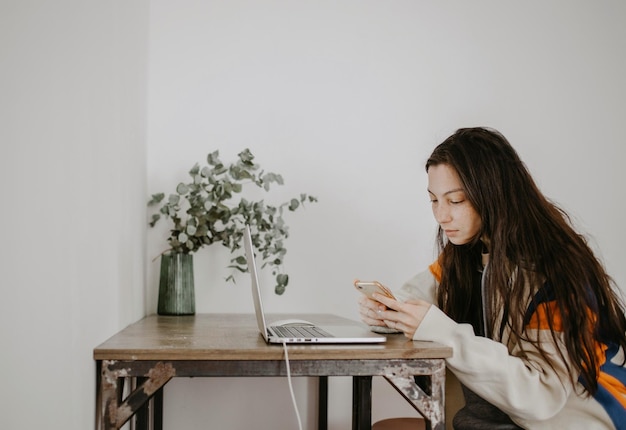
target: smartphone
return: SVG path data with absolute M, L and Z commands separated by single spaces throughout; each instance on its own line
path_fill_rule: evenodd
M 355 280 L 354 285 L 356 289 L 367 296 L 368 298 L 373 299 L 372 295 L 376 292 L 381 294 L 392 299 L 396 300 L 393 294 L 390 289 L 386 287 L 377 281 L 363 281 Z

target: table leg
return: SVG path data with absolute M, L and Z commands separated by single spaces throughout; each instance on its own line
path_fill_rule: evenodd
M 328 424 L 328 376 L 319 376 L 318 379 L 318 430 L 327 430 Z
M 147 402 L 161 391 L 163 387 L 175 374 L 175 370 L 170 363 L 157 363 L 150 369 L 145 377 L 137 378 L 137 385 L 124 400 L 121 396 L 123 379 L 128 376 L 128 368 L 117 368 L 115 361 L 104 360 L 97 365 L 97 391 L 96 430 L 115 430 L 120 428 L 134 415 L 141 410 L 138 425 L 147 430 L 149 413 L 144 409 Z M 159 411 L 153 415 L 156 421 L 162 422 L 162 407 L 159 407 Z
M 102 384 L 100 376 L 102 372 L 102 363 L 99 359 L 96 363 L 96 412 L 95 416 L 96 420 L 95 427 L 96 430 L 102 430 L 102 425 L 103 419 L 102 415 L 103 409 L 102 388 Z
M 140 406 L 135 415 L 135 430 L 149 430 L 150 423 L 153 412 L 151 405 L 151 401 L 149 400 Z M 131 388 L 134 390 L 139 386 L 143 385 L 147 381 L 147 377 L 139 377 L 135 379 L 135 385 Z M 120 399 L 120 404 L 122 403 L 122 399 Z
M 146 401 L 135 414 L 135 430 L 163 430 L 163 392 L 164 388 L 163 387 L 157 391 L 152 398 Z M 137 378 L 139 384 L 144 383 L 146 378 Z
M 445 362 L 441 360 L 430 364 L 431 370 L 428 375 L 428 380 L 424 381 L 423 375 L 418 376 L 399 373 L 385 376 L 385 378 L 426 420 L 426 430 L 445 430 Z
M 164 387 L 160 388 L 155 394 L 153 398 L 153 430 L 163 430 L 163 407 Z
M 353 403 L 352 426 L 352 430 L 371 430 L 371 417 L 372 395 L 372 376 L 353 376 Z
M 106 361 L 97 361 L 96 378 L 97 399 L 96 412 L 96 430 L 114 430 L 118 428 L 116 425 L 115 414 L 118 405 L 121 401 L 123 394 L 124 379 L 125 375 L 115 375 L 110 372 L 108 366 L 110 362 Z

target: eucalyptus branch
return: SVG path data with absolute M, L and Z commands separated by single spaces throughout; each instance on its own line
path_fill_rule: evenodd
M 268 205 L 262 200 L 250 201 L 242 197 L 235 199 L 235 195 L 242 193 L 244 186 L 256 186 L 266 192 L 270 191 L 272 185 L 283 185 L 284 181 L 281 175 L 260 170 L 258 165 L 253 162 L 254 157 L 248 148 L 238 154 L 238 160 L 226 166 L 221 162 L 218 150 L 208 154 L 206 165 L 195 164 L 190 170 L 191 181 L 178 183 L 176 192 L 168 195 L 167 200 L 164 193 L 153 194 L 147 205 L 155 211 L 150 218 L 149 224 L 152 228 L 162 219 L 170 219 L 172 226 L 167 240 L 170 248 L 159 255 L 168 252 L 191 254 L 203 247 L 218 243 L 228 248 L 234 255 L 239 251 L 245 224 L 251 224 L 253 243 L 262 259 L 262 267 L 270 265 L 277 282 L 275 290 L 276 294 L 282 294 L 289 281 L 288 275 L 279 271 L 287 251 L 283 242 L 289 235 L 288 228 L 284 221 L 283 216 L 285 210 L 295 211 L 307 202 L 317 202 L 317 198 L 303 193 L 276 206 Z M 236 255 L 228 267 L 236 271 L 248 271 L 246 260 L 240 255 Z M 235 282 L 231 274 L 226 280 Z

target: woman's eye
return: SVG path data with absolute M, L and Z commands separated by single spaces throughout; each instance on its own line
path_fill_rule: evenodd
M 454 205 L 456 205 L 460 204 L 464 202 L 464 200 L 460 200 L 456 201 L 451 201 L 450 203 Z

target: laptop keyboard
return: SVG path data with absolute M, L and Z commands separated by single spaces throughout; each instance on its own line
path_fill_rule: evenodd
M 311 338 L 330 337 L 334 337 L 325 331 L 318 327 L 312 326 L 273 326 L 272 329 L 278 336 L 288 338 Z

